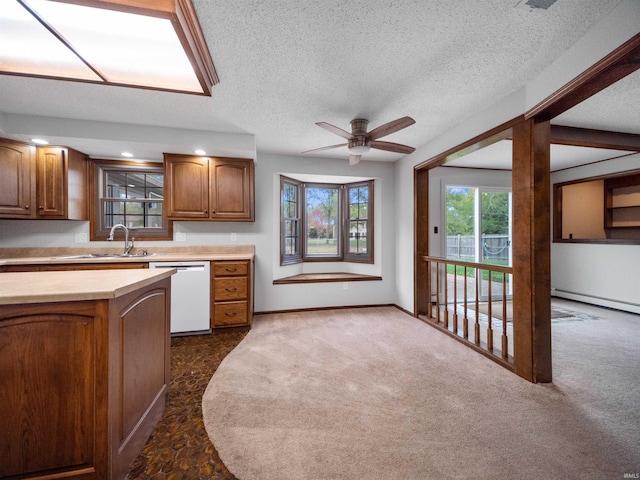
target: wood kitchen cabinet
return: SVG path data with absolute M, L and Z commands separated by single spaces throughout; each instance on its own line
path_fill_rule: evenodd
M 83 220 L 88 220 L 87 203 L 87 156 L 71 148 L 61 147 L 37 147 L 36 179 L 36 218 Z
M 211 329 L 243 326 L 251 326 L 253 310 L 253 262 L 249 260 L 239 261 L 211 261 Z
M 164 159 L 165 175 L 164 179 L 165 203 L 166 217 L 171 220 L 245 221 L 255 221 L 254 209 L 254 164 L 252 159 L 217 157 L 202 157 L 174 154 L 165 154 Z
M 143 281 L 141 276 L 116 282 L 109 279 L 99 283 L 91 279 L 95 272 L 48 272 L 44 273 L 6 273 L 4 283 L 20 284 L 19 275 L 65 275 L 57 283 L 63 289 L 81 290 L 85 287 L 72 287 L 67 275 L 78 275 L 76 284 L 96 285 L 95 292 L 82 291 L 77 300 L 68 299 L 29 303 L 8 303 L 4 298 L 0 308 L 0 377 L 3 383 L 0 393 L 0 449 L 0 478 L 94 479 L 99 480 L 123 479 L 162 415 L 170 377 L 170 277 L 147 281 L 147 285 L 130 286 Z M 41 290 L 51 292 L 46 286 L 56 283 L 53 277 Z M 39 283 L 34 276 L 32 283 Z
M 12 141 L 0 140 L 0 217 L 9 218 L 87 220 L 87 156 L 70 148 L 62 147 L 34 147 L 30 145 Z
M 0 139 L 0 216 L 6 218 L 31 218 L 33 208 L 32 185 L 35 185 L 35 163 L 36 149 L 31 145 Z

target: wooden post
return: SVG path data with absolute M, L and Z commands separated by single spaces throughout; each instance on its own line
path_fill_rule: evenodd
M 429 169 L 421 169 L 414 172 L 414 198 L 415 217 L 414 221 L 415 241 L 414 300 L 414 313 L 416 316 L 430 314 L 431 310 L 432 293 L 430 287 L 431 264 L 424 261 L 422 257 L 429 254 L 429 218 L 428 214 L 429 198 Z
M 513 133 L 512 185 L 514 218 L 513 223 L 513 248 L 514 290 L 513 295 L 514 353 L 514 370 L 516 374 L 534 383 L 552 381 L 551 345 L 550 221 L 550 122 L 530 119 L 514 125 Z

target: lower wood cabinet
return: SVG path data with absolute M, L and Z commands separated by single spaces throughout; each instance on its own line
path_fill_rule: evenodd
M 241 261 L 211 261 L 211 329 L 243 326 L 250 326 L 252 322 L 253 304 L 253 262 L 249 260 Z
M 170 371 L 169 299 L 171 280 L 167 278 L 114 299 L 0 306 L 0 434 L 0 478 L 41 478 L 123 479 L 163 413 Z

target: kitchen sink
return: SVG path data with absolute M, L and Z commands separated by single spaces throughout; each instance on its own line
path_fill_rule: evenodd
M 155 253 L 141 252 L 142 253 L 128 254 L 102 253 L 95 253 L 53 257 L 51 258 L 58 259 L 98 259 L 121 258 L 141 258 L 155 256 Z

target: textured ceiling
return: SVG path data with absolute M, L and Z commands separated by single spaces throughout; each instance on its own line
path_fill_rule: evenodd
M 220 79 L 211 98 L 145 90 L 0 75 L 0 130 L 3 126 L 2 113 L 32 115 L 80 121 L 77 135 L 49 125 L 48 132 L 28 131 L 28 125 L 0 134 L 14 138 L 25 138 L 35 134 L 50 134 L 56 143 L 68 144 L 96 157 L 116 157 L 123 148 L 133 149 L 139 157 L 159 160 L 163 151 L 191 153 L 190 146 L 184 143 L 185 131 L 193 131 L 188 138 L 218 132 L 255 135 L 256 151 L 297 155 L 306 150 L 341 143 L 341 139 L 313 124 L 321 120 L 348 130 L 352 118 L 368 118 L 370 129 L 405 115 L 414 117 L 416 124 L 383 139 L 418 147 L 517 90 L 551 64 L 618 4 L 620 0 L 559 0 L 547 10 L 516 8 L 517 0 L 450 0 L 445 2 L 426 0 L 285 0 L 263 1 L 193 0 Z M 595 129 L 592 112 L 585 106 L 585 113 L 567 114 L 562 123 L 577 125 L 590 120 Z M 364 157 L 368 160 L 396 161 L 401 155 L 373 150 Z M 123 124 L 122 134 L 105 138 L 103 121 Z M 129 125 L 166 127 L 158 138 L 143 135 L 150 130 Z M 324 152 L 320 155 L 346 158 L 346 148 Z M 637 80 L 625 88 L 625 96 L 639 93 Z M 636 117 L 634 133 L 640 133 L 640 124 Z M 620 115 L 607 119 L 624 123 Z

